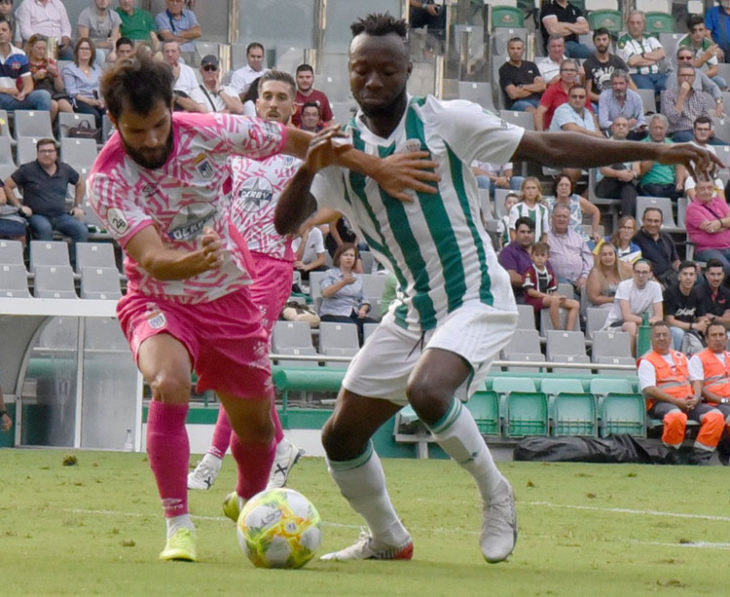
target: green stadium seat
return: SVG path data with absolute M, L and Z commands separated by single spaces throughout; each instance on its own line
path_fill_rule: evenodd
M 646 15 L 646 32 L 656 36 L 661 33 L 674 33 L 675 27 L 674 17 L 672 15 L 660 12 L 648 12 Z
M 523 392 L 535 392 L 536 390 L 535 382 L 531 379 L 522 377 L 518 378 L 512 377 L 495 377 L 492 386 L 492 390 L 501 395 L 516 391 Z
M 612 34 L 617 35 L 623 28 L 622 16 L 620 11 L 616 10 L 596 10 L 589 13 L 587 17 L 590 27 L 592 31 L 599 28 L 606 28 Z
M 520 28 L 524 27 L 524 19 L 522 10 L 518 8 L 510 6 L 493 6 L 491 12 L 491 20 L 492 28 Z
M 550 378 L 546 377 L 541 382 L 539 390 L 549 396 L 554 396 L 561 393 L 567 393 L 580 394 L 584 393 L 583 383 L 579 379 L 563 378 Z
M 484 435 L 500 435 L 500 425 L 499 398 L 497 393 L 493 391 L 477 391 L 471 397 L 466 406 L 474 418 L 480 431 Z
M 506 416 L 505 433 L 507 437 L 542 436 L 548 436 L 548 403 L 546 395 L 540 392 L 530 392 L 512 391 L 504 398 Z
M 600 423 L 600 437 L 606 437 L 612 434 L 629 434 L 636 437 L 646 437 L 646 404 L 642 395 L 637 393 L 610 393 L 598 399 L 598 416 Z
M 560 393 L 551 400 L 552 430 L 552 436 L 582 436 L 597 437 L 596 405 L 594 395 L 585 393 Z
M 622 393 L 629 394 L 634 392 L 633 384 L 629 380 L 623 379 L 593 378 L 590 383 L 590 392 L 597 396 L 602 395 L 606 395 L 610 393 Z

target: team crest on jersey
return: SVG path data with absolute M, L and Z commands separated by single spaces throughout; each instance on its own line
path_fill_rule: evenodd
M 239 204 L 244 211 L 257 211 L 270 204 L 273 196 L 273 190 L 269 181 L 262 177 L 253 177 L 244 181 L 238 194 L 239 200 Z
M 422 150 L 422 144 L 420 139 L 411 138 L 406 140 L 405 145 L 405 152 L 416 152 Z
M 146 196 L 150 196 L 154 194 L 156 190 L 156 186 L 150 183 L 145 183 L 141 189 L 142 194 Z
M 107 225 L 113 232 L 119 235 L 123 235 L 129 227 L 129 225 L 122 210 L 116 208 L 112 208 L 107 211 Z
M 200 153 L 194 160 L 195 167 L 200 176 L 206 179 L 210 179 L 214 176 L 215 170 L 211 163 L 210 159 L 206 153 Z
M 186 241 L 191 240 L 199 236 L 205 226 L 213 219 L 215 211 L 214 207 L 208 203 L 191 203 L 181 208 L 175 216 L 169 226 L 168 235 L 170 239 L 177 241 Z

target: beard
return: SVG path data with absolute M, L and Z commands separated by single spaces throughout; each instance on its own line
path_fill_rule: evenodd
M 170 133 L 165 143 L 164 147 L 159 147 L 152 149 L 136 149 L 130 146 L 122 136 L 120 136 L 122 144 L 129 157 L 139 165 L 147 169 L 153 170 L 162 167 L 167 160 L 172 150 L 173 137 L 172 134 L 172 129 L 170 129 Z

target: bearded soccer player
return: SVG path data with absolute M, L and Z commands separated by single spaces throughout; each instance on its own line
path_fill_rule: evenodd
M 408 401 L 442 448 L 473 477 L 481 494 L 483 519 L 479 547 L 489 563 L 504 561 L 514 550 L 517 533 L 513 489 L 498 469 L 473 419 L 458 397 L 467 397 L 483 383 L 491 363 L 509 341 L 516 326 L 517 311 L 507 272 L 500 266 L 479 216 L 477 183 L 469 167 L 474 160 L 503 164 L 509 161 L 529 159 L 556 166 L 590 167 L 648 156 L 661 162 L 694 160 L 705 172 L 712 159 L 706 151 L 686 145 L 665 145 L 611 141 L 569 132 L 549 133 L 530 132 L 508 124 L 471 102 L 409 97 L 405 88 L 411 71 L 406 23 L 387 14 L 372 14 L 352 24 L 353 37 L 349 50 L 350 85 L 361 110 L 345 129 L 352 134 L 354 146 L 373 156 L 418 150 L 428 152 L 440 178 L 437 195 L 412 194 L 410 203 L 396 200 L 372 180 L 344 168 L 318 169 L 315 155 L 327 145 L 316 136 L 302 166 L 280 198 L 274 219 L 279 233 L 293 232 L 318 204 L 341 211 L 357 229 L 357 233 L 398 278 L 399 296 L 348 368 L 333 414 L 324 426 L 322 438 L 331 475 L 354 510 L 363 516 L 370 528 L 355 544 L 322 557 L 329 560 L 374 559 L 411 559 L 414 550 L 411 536 L 396 514 L 386 488 L 384 472 L 370 437 Z
M 276 234 L 273 223 L 274 210 L 280 193 L 300 166 L 301 160 L 282 154 L 277 154 L 260 161 L 242 156 L 233 157 L 230 161 L 233 183 L 231 203 L 231 219 L 234 226 L 243 236 L 251 253 L 255 267 L 256 277 L 250 289 L 252 298 L 262 312 L 262 325 L 270 337 L 274 325 L 291 292 L 294 256 L 291 246 L 293 236 Z M 259 80 L 259 96 L 256 103 L 257 115 L 262 119 L 287 124 L 296 109 L 294 101 L 296 86 L 294 79 L 287 73 L 279 71 L 267 71 Z M 223 458 L 230 443 L 232 432 L 225 410 L 221 407 L 209 450 L 188 478 L 188 489 L 210 489 L 220 470 Z M 272 417 L 275 428 L 276 456 L 271 472 L 268 487 L 280 487 L 285 484 L 291 469 L 303 452 L 285 439 L 277 412 L 274 407 Z M 242 499 L 233 492 L 226 500 L 225 512 L 237 521 Z
M 273 396 L 266 331 L 261 325 L 261 315 L 248 290 L 253 268 L 247 247 L 228 219 L 230 172 L 227 162 L 231 154 L 265 158 L 279 151 L 304 156 L 311 135 L 276 123 L 224 114 L 173 114 L 172 70 L 163 63 L 143 59 L 123 64 L 106 73 L 100 86 L 116 132 L 102 149 L 89 175 L 90 205 L 124 249 L 128 291 L 117 306 L 117 314 L 138 365 L 152 392 L 146 441 L 150 464 L 158 487 L 167 524 L 167 542 L 159 557 L 164 560 L 197 560 L 196 538 L 187 503 L 189 444 L 185 424 L 191 390 L 191 368 L 198 373 L 198 391 L 214 390 L 225 408 L 235 433 L 231 448 L 238 467 L 236 494 L 245 500 L 266 487 L 275 452 L 271 414 Z M 355 165 L 387 184 L 403 198 L 405 187 L 428 189 L 418 178 L 433 179 L 431 174 L 422 172 L 432 162 L 414 159 L 407 164 L 370 158 L 345 147 L 337 149 L 328 137 L 329 152 L 317 167 L 340 162 Z

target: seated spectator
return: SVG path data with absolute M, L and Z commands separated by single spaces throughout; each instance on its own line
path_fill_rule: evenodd
M 17 26 L 19 30 L 20 37 L 25 43 L 34 34 L 40 34 L 56 40 L 57 44 L 55 58 L 62 60 L 71 60 L 73 56 L 72 27 L 64 3 L 60 0 L 23 0 L 15 14 Z
M 724 108 L 722 91 L 718 85 L 701 70 L 696 69 L 693 83 L 693 87 L 696 92 L 705 92 L 712 96 L 715 103 L 714 108 L 714 115 L 720 118 L 724 117 Z M 677 49 L 676 56 L 676 62 L 674 65 L 674 69 L 667 74 L 666 89 L 670 89 L 679 86 L 676 71 L 679 65 L 688 64 L 692 64 L 694 55 L 692 51 L 686 47 L 681 46 Z
M 533 246 L 531 255 L 532 261 L 531 265 L 523 275 L 523 286 L 526 296 L 525 302 L 533 307 L 536 315 L 548 308 L 552 325 L 555 330 L 565 329 L 574 330 L 579 313 L 579 303 L 575 299 L 570 299 L 563 295 L 557 294 L 558 285 L 556 277 L 548 260 L 550 249 L 546 243 L 538 242 Z M 567 310 L 566 324 L 563 329 L 560 320 L 560 313 L 561 309 Z
M 504 199 L 504 215 L 498 219 L 497 226 L 498 244 L 498 248 L 501 249 L 511 241 L 511 231 L 510 224 L 512 207 L 516 205 L 520 200 L 520 196 L 516 193 L 508 193 Z
M 569 90 L 569 98 L 567 102 L 557 107 L 552 118 L 549 130 L 554 132 L 561 131 L 570 131 L 597 137 L 604 138 L 604 135 L 600 132 L 595 114 L 586 108 L 587 94 L 585 87 L 577 82 Z
M 633 263 L 642 257 L 641 249 L 637 244 L 633 242 L 633 238 L 636 232 L 636 220 L 631 216 L 622 216 L 617 223 L 617 229 L 609 238 L 608 236 L 597 244 L 593 252 L 597 256 L 603 243 L 609 241 L 615 248 L 620 264 L 627 266 L 626 271 L 630 272 Z
M 34 86 L 36 90 L 45 90 L 50 94 L 51 100 L 50 113 L 54 123 L 58 112 L 74 112 L 71 100 L 66 91 L 63 80 L 56 61 L 51 58 L 47 58 L 47 39 L 43 35 L 35 34 L 27 41 L 26 52 L 29 63 L 29 68 L 33 81 Z
M 258 89 L 260 77 L 257 77 L 250 85 L 245 94 L 241 97 L 243 105 L 243 115 L 252 117 L 256 115 L 256 105 L 259 95 Z M 236 88 L 232 84 L 232 87 Z
M 598 103 L 598 118 L 600 129 L 606 131 L 611 128 L 613 121 L 619 117 L 624 117 L 628 120 L 629 131 L 625 138 L 632 140 L 639 140 L 645 138 L 647 134 L 647 124 L 644 114 L 643 102 L 638 93 L 628 88 L 630 79 L 626 71 L 617 69 L 610 75 L 610 88 L 601 93 Z
M 229 86 L 222 86 L 220 82 L 221 76 L 218 57 L 211 55 L 206 55 L 201 60 L 199 68 L 202 82 L 197 88 L 192 90 L 190 98 L 199 104 L 202 112 L 214 112 L 234 114 L 243 114 L 243 105 L 235 89 Z
M 349 243 L 357 246 L 357 236 L 348 219 L 335 210 L 329 210 L 330 212 L 325 220 L 330 222 L 329 233 L 325 237 L 325 246 L 333 259 L 337 250 L 342 244 Z M 355 272 L 360 272 L 363 270 L 356 265 Z M 326 210 L 319 210 L 320 215 Z
M 9 202 L 6 196 L 3 183 L 0 181 L 0 198 L 0 238 L 20 241 L 25 245 L 27 220 L 20 212 L 20 208 Z
M 578 81 L 578 68 L 576 63 L 571 59 L 566 59 L 561 65 L 559 78 L 556 82 L 549 84 L 540 100 L 540 104 L 534 114 L 535 126 L 538 131 L 549 130 L 555 110 L 561 105 L 569 102 L 569 91 Z M 585 102 L 585 106 L 592 114 L 592 107 L 586 96 Z
M 562 36 L 565 41 L 566 54 L 572 58 L 585 59 L 590 56 L 592 49 L 579 41 L 579 36 L 590 33 L 589 23 L 585 18 L 581 9 L 573 5 L 567 0 L 554 0 L 550 2 L 543 3 L 540 12 L 540 17 L 543 39 L 547 41 L 549 36 L 557 35 Z
M 409 24 L 411 28 L 416 29 L 427 28 L 428 32 L 428 36 L 426 44 L 426 51 L 439 54 L 442 53 L 445 34 L 446 13 L 443 5 L 437 3 L 433 0 L 409 0 Z
M 13 0 L 0 0 L 0 17 L 5 18 L 8 22 L 12 31 L 14 32 L 13 42 L 15 43 L 22 44 L 22 40 L 20 36 L 13 10 Z
M 318 132 L 322 129 L 320 107 L 316 102 L 306 102 L 301 109 L 299 129 L 314 133 Z
M 246 47 L 247 65 L 236 70 L 232 73 L 230 85 L 237 90 L 245 104 L 244 96 L 253 82 L 265 73 L 268 69 L 264 68 L 264 46 L 257 42 L 252 42 Z
M 678 47 L 684 47 L 690 49 L 694 54 L 692 62 L 693 66 L 712 79 L 724 92 L 727 88 L 727 83 L 724 78 L 718 75 L 719 69 L 718 63 L 723 57 L 723 53 L 718 44 L 709 37 L 702 15 L 689 14 L 686 21 L 688 33 L 678 41 Z
M 600 210 L 592 203 L 585 198 L 573 192 L 574 186 L 572 179 L 564 174 L 560 174 L 556 180 L 554 191 L 556 195 L 545 198 L 551 214 L 557 205 L 564 205 L 570 211 L 570 227 L 584 240 L 598 242 L 601 238 L 598 228 L 600 224 Z M 584 214 L 591 218 L 591 235 L 587 234 L 583 227 Z
M 665 88 L 666 80 L 665 66 L 662 61 L 666 58 L 665 50 L 657 38 L 645 32 L 646 19 L 644 12 L 637 10 L 631 10 L 626 22 L 628 32 L 618 39 L 618 55 L 626 62 L 630 69 L 629 74 L 638 88 L 645 89 L 653 89 L 658 96 Z
M 0 386 L 0 431 L 5 432 L 9 431 L 12 425 L 12 420 L 9 415 L 7 411 L 2 390 Z
M 505 96 L 505 104 L 508 110 L 532 112 L 538 107 L 541 95 L 545 88 L 545 82 L 536 64 L 529 61 L 523 60 L 524 50 L 524 41 L 517 36 L 509 40 L 507 48 L 509 58 L 499 69 L 499 85 Z
M 135 0 L 119 0 L 119 6 L 115 9 L 121 20 L 120 31 L 120 35 L 136 42 L 147 42 L 152 44 L 152 49 L 156 52 L 159 41 L 156 32 L 157 28 L 155 20 L 147 10 L 135 7 Z
M 643 259 L 648 260 L 652 265 L 652 269 L 655 277 L 665 288 L 674 285 L 677 281 L 677 269 L 680 262 L 675 243 L 667 233 L 661 231 L 663 220 L 663 213 L 659 208 L 649 207 L 644 210 L 642 217 L 642 226 L 636 234 L 633 240 L 641 250 Z
M 551 253 L 551 263 L 560 283 L 567 282 L 572 284 L 577 292 L 582 292 L 593 264 L 593 256 L 585 240 L 575 230 L 570 227 L 570 208 L 563 204 L 556 204 L 552 210 L 551 225 L 547 238 Z
M 319 311 L 321 321 L 350 322 L 357 324 L 359 342 L 361 346 L 363 342 L 363 324 L 378 321 L 368 316 L 371 310 L 371 306 L 365 299 L 362 288 L 362 281 L 358 274 L 354 273 L 354 267 L 357 259 L 355 246 L 350 243 L 344 243 L 338 247 L 333 258 L 334 267 L 329 270 L 327 275 L 320 281 L 322 300 Z
M 166 10 L 156 15 L 155 20 L 157 28 L 157 34 L 163 42 L 170 41 L 176 41 L 180 46 L 180 52 L 191 53 L 195 53 L 195 47 L 194 40 L 200 38 L 202 34 L 202 30 L 193 11 L 183 7 L 183 0 L 166 0 Z
M 696 292 L 695 285 L 697 278 L 697 265 L 691 261 L 682 261 L 678 269 L 678 283 L 666 289 L 663 294 L 664 298 L 664 305 L 665 321 L 669 325 L 673 341 L 673 348 L 687 353 L 683 348 L 683 342 L 687 334 L 695 336 L 696 340 L 692 346 L 702 345 L 702 338 L 710 319 L 704 316 L 701 301 Z
M 586 295 L 589 307 L 600 307 L 613 304 L 615 295 L 620 282 L 631 276 L 630 271 L 626 272 L 618 258 L 615 246 L 609 241 L 602 241 L 596 252 L 595 263 L 588 276 L 586 283 Z
M 689 242 L 695 245 L 695 257 L 702 262 L 717 258 L 722 264 L 726 275 L 730 274 L 730 205 L 715 192 L 715 185 L 713 181 L 700 180 L 697 184 L 694 199 L 687 208 L 686 217 L 686 229 Z
M 116 41 L 120 36 L 121 19 L 118 13 L 110 8 L 110 0 L 93 0 L 95 5 L 84 8 L 79 16 L 77 25 L 79 38 L 90 38 L 94 43 L 97 54 L 98 65 L 102 66 L 106 60 L 113 62 L 117 59 L 114 53 Z
M 163 42 L 162 49 L 164 61 L 171 67 L 174 77 L 173 89 L 175 110 L 179 111 L 196 112 L 202 112 L 202 106 L 192 99 L 192 95 L 199 86 L 195 72 L 191 67 L 184 63 L 181 59 L 180 47 L 177 41 L 171 40 Z
M 321 122 L 318 124 L 325 125 L 332 121 L 334 117 L 329 101 L 325 93 L 314 88 L 314 71 L 311 65 L 307 64 L 300 64 L 296 70 L 296 78 L 297 86 L 296 101 L 297 109 L 292 118 L 293 125 L 300 127 L 303 106 L 307 103 L 315 103 L 319 108 Z
M 726 278 L 723 266 L 721 262 L 715 259 L 710 259 L 706 265 L 704 275 L 704 283 L 697 285 L 697 292 L 701 302 L 702 312 L 706 314 L 712 321 L 722 323 L 728 329 L 730 329 L 730 290 L 724 283 Z
M 115 53 L 116 57 L 115 64 L 117 65 L 127 60 L 133 59 L 135 52 L 134 42 L 130 39 L 126 37 L 120 37 L 115 44 Z
M 310 271 L 321 271 L 327 269 L 325 255 L 326 250 L 324 245 L 323 234 L 320 228 L 316 226 L 306 226 L 297 237 L 292 240 L 292 249 L 295 254 L 294 269 L 300 272 L 303 281 L 308 281 Z
M 513 176 L 513 162 L 508 162 L 503 164 L 475 161 L 472 164 L 472 172 L 476 177 L 479 188 L 489 189 L 491 198 L 495 196 L 495 189 L 501 189 L 520 190 L 524 178 L 521 176 Z
M 74 62 L 63 69 L 62 74 L 67 93 L 72 99 L 75 112 L 94 115 L 96 123 L 96 128 L 101 130 L 103 115 L 107 112 L 100 91 L 100 79 L 102 72 L 101 68 L 95 64 L 95 48 L 93 42 L 87 38 L 82 38 L 76 44 L 74 51 Z
M 680 352 L 670 349 L 671 335 L 666 323 L 658 322 L 651 327 L 651 351 L 641 357 L 638 368 L 639 386 L 647 401 L 647 412 L 649 416 L 663 421 L 662 443 L 674 453 L 675 459 L 678 463 L 678 452 L 685 438 L 687 419 L 700 423 L 700 430 L 694 443 L 692 463 L 697 464 L 708 464 L 719 442 L 724 429 L 724 418 L 721 412 L 702 402 L 701 395 L 701 384 L 695 383 L 694 388 L 690 381 L 687 357 Z
M 606 28 L 598 28 L 593 33 L 593 42 L 595 46 L 595 52 L 586 59 L 582 66 L 582 72 L 589 97 L 595 108 L 598 104 L 600 94 L 604 91 L 612 89 L 611 82 L 611 75 L 618 70 L 628 73 L 628 67 L 624 61 L 616 55 L 609 52 L 611 45 L 611 34 Z M 630 89 L 637 89 L 627 73 L 627 82 Z
M 547 237 L 547 232 L 549 228 L 549 211 L 547 206 L 542 197 L 540 181 L 535 177 L 527 177 L 522 184 L 520 201 L 511 208 L 509 212 L 509 227 L 511 240 L 516 240 L 516 229 L 517 221 L 521 218 L 528 218 L 533 222 L 534 242 L 545 242 Z
M 717 153 L 714 145 L 709 144 L 710 139 L 714 136 L 713 119 L 705 116 L 701 116 L 694 120 L 693 128 L 694 138 L 691 143 L 708 151 L 716 155 Z M 692 199 L 694 198 L 696 184 L 694 178 L 688 173 L 684 183 L 684 187 L 686 196 Z M 717 175 L 714 180 L 716 193 L 725 201 L 726 198 L 725 182 Z
M 559 80 L 562 66 L 562 62 L 568 58 L 565 54 L 565 42 L 562 36 L 558 35 L 551 35 L 548 40 L 547 49 L 547 56 L 536 61 L 540 76 L 541 75 L 546 85 L 553 84 Z M 570 79 L 574 83 L 577 79 Z
M 709 32 L 713 41 L 718 44 L 726 62 L 730 59 L 730 36 L 726 33 L 730 27 L 730 2 L 727 0 L 721 0 L 719 5 L 713 6 L 706 10 L 705 19 L 705 25 Z
M 705 333 L 707 348 L 691 357 L 688 364 L 690 380 L 693 384 L 699 382 L 702 387 L 702 397 L 705 404 L 720 411 L 725 419 L 725 433 L 717 447 L 718 455 L 721 463 L 725 466 L 730 465 L 730 374 L 727 369 L 730 365 L 730 352 L 726 351 L 727 337 L 726 330 L 723 324 L 715 321 L 709 324 Z
M 41 89 L 35 90 L 33 78 L 30 69 L 28 58 L 21 49 L 11 45 L 12 31 L 6 18 L 0 17 L 0 108 L 8 111 L 21 110 L 51 110 L 51 96 L 48 91 Z
M 663 299 L 661 286 L 656 282 L 650 279 L 652 268 L 650 262 L 645 259 L 639 259 L 633 265 L 633 273 L 631 278 L 621 281 L 617 288 L 613 305 L 607 316 L 603 329 L 619 328 L 630 335 L 631 356 L 636 356 L 636 338 L 645 313 L 649 313 L 649 323 L 663 322 Z
M 515 222 L 515 238 L 500 251 L 498 258 L 499 262 L 509 274 L 511 284 L 517 303 L 524 304 L 526 295 L 523 286 L 523 276 L 532 263 L 530 254 L 535 237 L 535 224 L 529 217 L 522 217 Z
M 678 80 L 678 87 L 672 87 L 666 90 L 662 96 L 661 111 L 667 118 L 669 125 L 668 132 L 673 142 L 690 142 L 693 138 L 692 128 L 695 119 L 701 116 L 709 117 L 709 108 L 704 94 L 695 90 L 693 86 L 695 78 L 695 69 L 691 64 L 683 63 L 678 66 L 677 76 Z
M 680 165 L 676 166 L 671 166 L 648 160 L 639 162 L 634 162 L 633 166 L 639 177 L 639 194 L 643 196 L 666 197 L 676 200 L 683 193 L 685 180 L 687 176 L 687 170 Z M 672 143 L 666 136 L 668 125 L 667 118 L 661 114 L 655 114 L 650 118 L 649 127 L 649 136 L 643 141 L 659 143 Z
M 54 139 L 40 139 L 37 144 L 37 160 L 22 165 L 3 182 L 6 196 L 13 205 L 19 206 L 27 218 L 33 237 L 42 240 L 52 240 L 54 230 L 72 239 L 71 251 L 73 263 L 75 256 L 75 243 L 88 241 L 88 229 L 81 220 L 85 214 L 82 205 L 85 188 L 84 179 L 69 165 L 58 160 L 58 151 Z M 69 212 L 66 207 L 66 194 L 69 183 L 75 187 L 73 206 Z M 14 188 L 20 188 L 23 196 L 22 202 L 16 198 Z
M 595 195 L 602 198 L 621 199 L 620 213 L 625 215 L 635 213 L 636 207 L 636 199 L 638 195 L 637 184 L 638 173 L 634 170 L 632 162 L 624 162 L 598 168 Z M 629 122 L 624 116 L 617 116 L 613 121 L 611 126 L 612 138 L 616 140 L 625 140 L 629 130 Z

